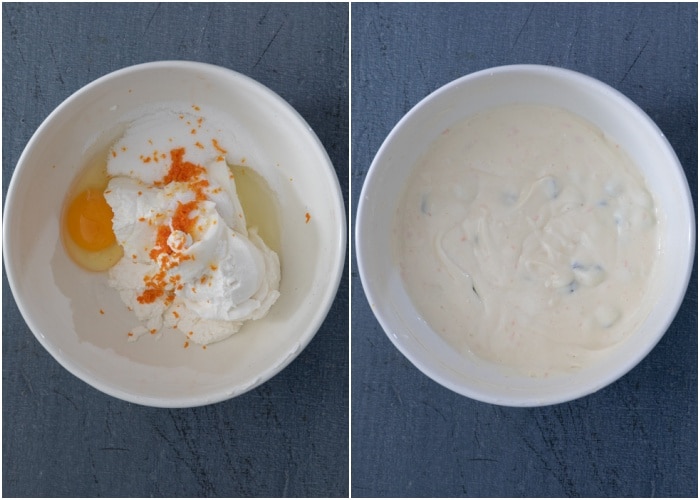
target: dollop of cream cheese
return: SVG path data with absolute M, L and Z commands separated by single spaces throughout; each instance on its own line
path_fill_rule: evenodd
M 258 235 L 256 228 L 247 228 L 245 216 L 237 195 L 235 180 L 228 164 L 235 162 L 222 130 L 197 113 L 165 110 L 152 113 L 134 121 L 111 149 L 107 169 L 110 180 L 104 196 L 114 212 L 113 227 L 117 240 L 124 250 L 124 257 L 109 271 L 109 284 L 118 290 L 122 299 L 142 323 L 128 333 L 131 341 L 146 333 L 157 334 L 164 327 L 177 328 L 195 343 L 207 344 L 223 340 L 238 331 L 245 321 L 263 318 L 279 296 L 280 268 L 279 258 Z
M 457 349 L 535 377 L 576 370 L 599 358 L 604 352 L 624 340 L 645 317 L 644 301 L 649 300 L 652 273 L 659 250 L 658 211 L 639 171 L 626 154 L 593 125 L 563 109 L 531 105 L 509 105 L 474 116 L 445 130 L 415 167 L 397 211 L 394 231 L 395 253 L 408 294 L 427 323 Z

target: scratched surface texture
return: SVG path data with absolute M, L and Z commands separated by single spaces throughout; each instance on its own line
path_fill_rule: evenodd
M 263 386 L 230 401 L 199 408 L 171 410 L 141 407 L 106 396 L 69 374 L 37 342 L 19 314 L 3 272 L 2 331 L 3 341 L 2 484 L 4 496 L 112 496 L 347 497 L 348 490 L 349 437 L 348 283 L 345 277 L 329 316 L 307 349 L 288 367 Z M 3 198 L 20 152 L 43 119 L 61 102 L 80 87 L 109 72 L 132 64 L 161 59 L 186 59 L 219 64 L 255 78 L 289 101 L 316 131 L 334 163 L 344 193 L 348 193 L 348 4 L 7 4 L 2 6 L 3 46 Z
M 697 275 L 695 271 L 683 307 L 662 341 L 642 363 L 615 384 L 588 397 L 570 403 L 535 409 L 515 409 L 488 405 L 461 397 L 427 378 L 395 349 L 371 314 L 352 258 L 352 466 L 351 491 L 354 497 L 546 496 L 697 496 Z M 683 164 L 694 196 L 697 192 L 697 4 L 457 4 L 351 4 L 352 45 L 351 200 L 354 214 L 367 170 L 380 145 L 396 122 L 426 95 L 457 77 L 492 66 L 519 63 L 549 64 L 579 71 L 605 81 L 631 98 L 651 116 L 667 136 Z

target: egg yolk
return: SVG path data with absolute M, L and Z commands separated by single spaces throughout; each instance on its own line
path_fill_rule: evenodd
M 69 237 L 82 249 L 90 251 L 98 251 L 109 247 L 117 241 L 112 228 L 113 213 L 101 190 L 89 188 L 77 195 L 71 202 L 67 209 L 66 216 L 66 227 Z

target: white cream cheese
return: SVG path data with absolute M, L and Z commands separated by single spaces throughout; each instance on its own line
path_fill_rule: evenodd
M 168 111 L 160 111 L 135 120 L 110 150 L 107 170 L 110 180 L 104 196 L 114 212 L 113 227 L 117 240 L 124 250 L 124 257 L 110 269 L 110 285 L 119 290 L 122 299 L 143 323 L 129 333 L 133 340 L 145 333 L 158 333 L 163 326 L 178 328 L 196 343 L 207 344 L 226 338 L 239 330 L 244 321 L 262 318 L 279 296 L 280 266 L 278 256 L 259 237 L 255 228 L 247 229 L 245 216 L 236 193 L 235 181 L 227 162 L 231 154 L 221 130 L 196 113 Z
M 479 114 L 444 131 L 415 167 L 397 212 L 394 232 L 395 252 L 405 286 L 418 311 L 437 333 L 459 350 L 537 377 L 569 371 L 582 367 L 625 338 L 645 317 L 640 305 L 650 291 L 650 279 L 659 249 L 656 207 L 642 177 L 627 155 L 591 124 L 565 110 L 535 105 L 510 105 Z

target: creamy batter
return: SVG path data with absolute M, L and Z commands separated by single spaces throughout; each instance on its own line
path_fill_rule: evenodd
M 406 288 L 417 309 L 431 327 L 457 349 L 537 377 L 572 371 L 594 360 L 607 349 L 621 342 L 646 316 L 639 304 L 648 299 L 651 275 L 659 249 L 657 210 L 641 175 L 624 151 L 593 125 L 566 110 L 534 105 L 511 105 L 484 112 L 445 130 L 415 167 L 397 211 L 394 231 L 395 251 Z

